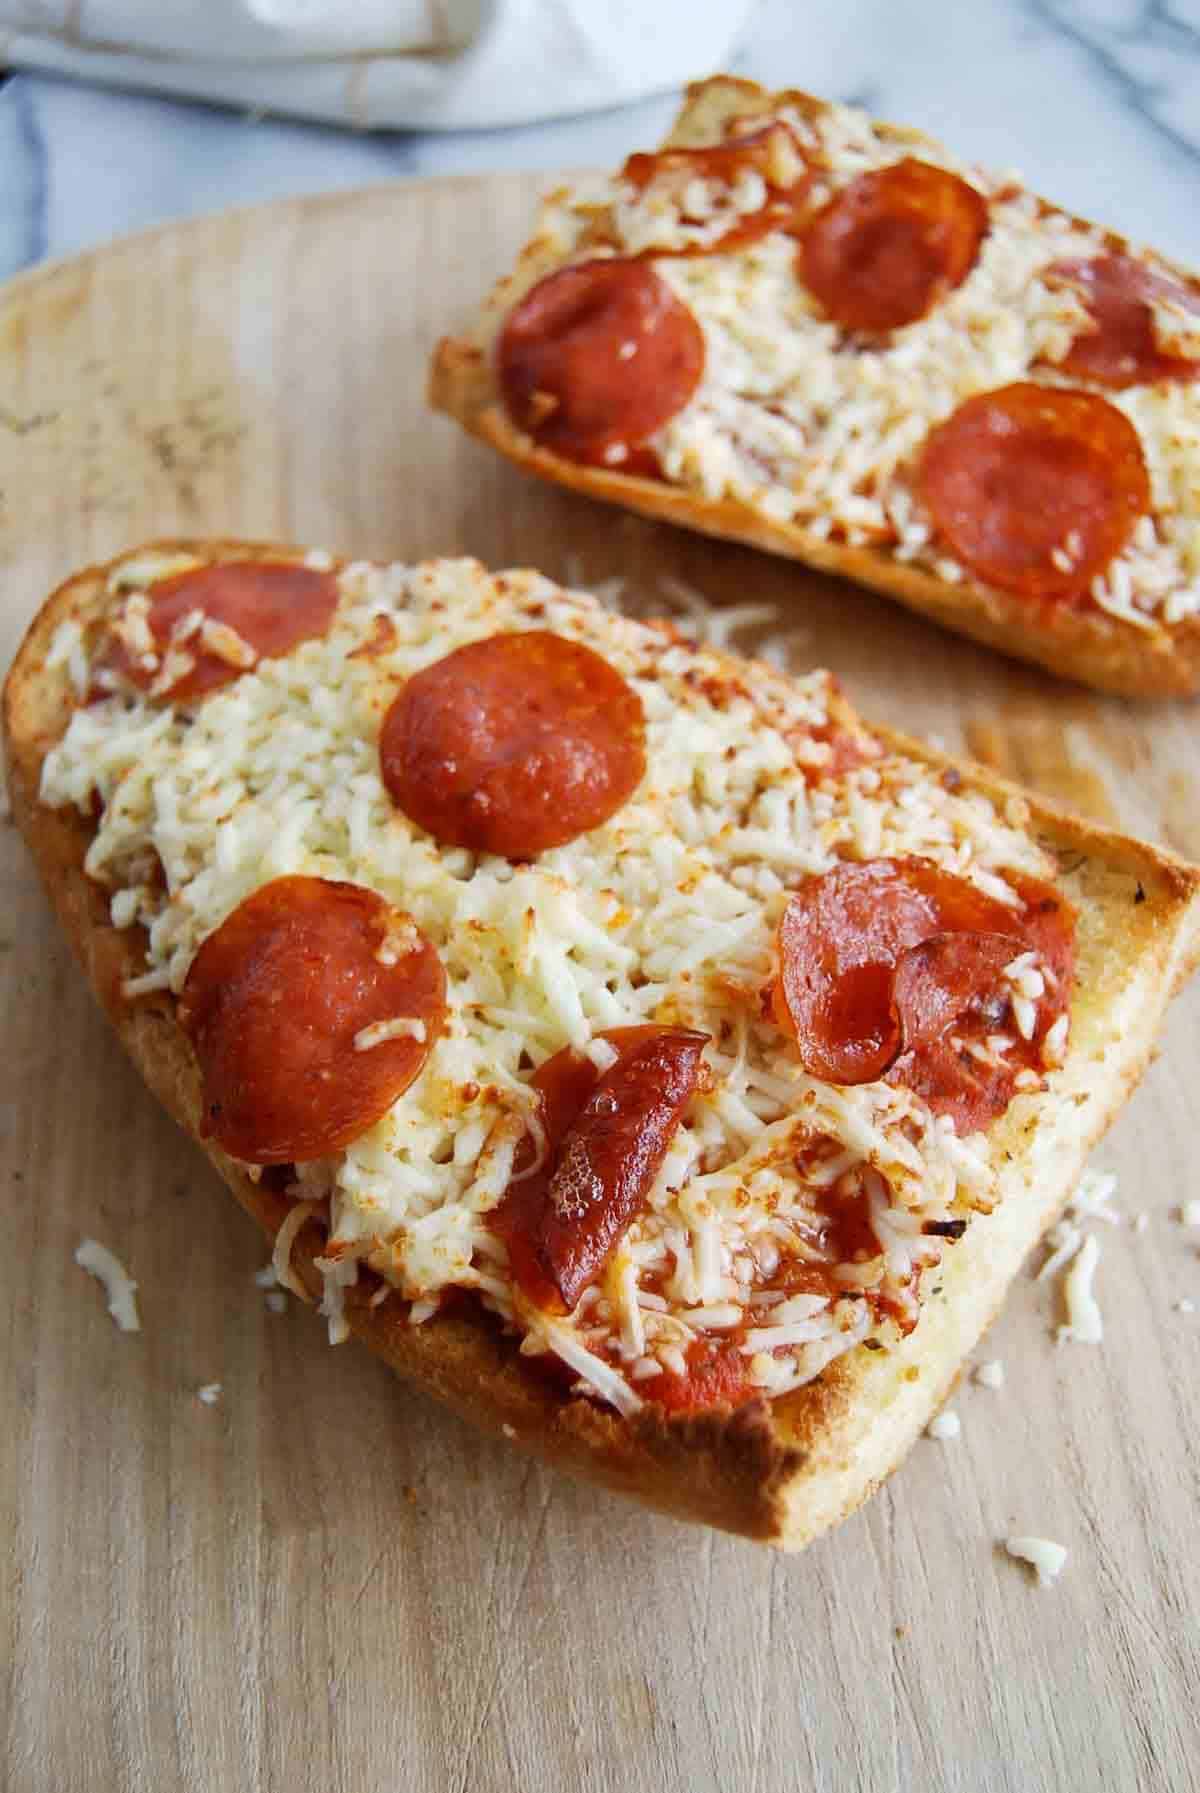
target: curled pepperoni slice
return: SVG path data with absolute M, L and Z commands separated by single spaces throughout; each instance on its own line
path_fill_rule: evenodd
M 925 316 L 939 300 L 962 283 L 974 266 L 989 223 L 985 197 L 958 175 L 922 161 L 908 158 L 884 168 L 861 174 L 817 212 L 804 233 L 799 253 L 800 276 L 832 320 L 848 330 L 875 333 L 898 329 Z
M 128 635 L 113 642 L 112 665 L 134 683 L 172 701 L 186 701 L 229 683 L 262 658 L 281 657 L 302 641 L 324 634 L 339 602 L 335 575 L 282 561 L 235 561 L 195 567 L 159 581 L 149 588 L 146 621 L 154 641 L 155 663 L 148 666 L 130 651 Z M 160 679 L 174 641 L 182 657 L 180 673 L 164 687 Z
M 918 487 L 940 535 L 959 559 L 986 583 L 1029 599 L 1060 599 L 1085 594 L 1092 581 L 1123 550 L 1137 521 L 1150 507 L 1149 477 L 1137 430 L 1123 414 L 1097 394 L 1020 382 L 968 399 L 928 437 L 918 469 Z
M 622 467 L 634 450 L 686 405 L 699 383 L 705 364 L 704 338 L 695 317 L 651 267 L 637 259 L 599 259 L 556 270 L 532 288 L 507 318 L 497 346 L 498 377 L 506 406 L 515 423 L 551 451 L 578 462 Z
M 364 886 L 303 876 L 274 879 L 247 897 L 203 943 L 188 973 L 179 1006 L 179 1020 L 193 1042 L 203 1074 L 203 1131 L 234 1157 L 256 1164 L 304 1162 L 340 1151 L 376 1122 L 419 1074 L 445 1017 L 445 978 L 437 953 L 410 919 Z
M 832 1083 L 853 1084 L 880 1078 L 901 1049 L 900 1022 L 890 1000 L 894 966 L 904 950 L 936 930 L 936 909 L 931 899 L 889 859 L 860 864 L 846 864 L 805 882 L 786 906 L 778 932 L 780 974 L 775 1003 L 780 1021 L 796 1033 L 804 1066 L 810 1074 Z
M 1072 963 L 1073 922 L 1069 908 L 1049 887 L 1029 879 L 1013 880 L 1024 907 L 1019 911 L 997 902 L 970 884 L 922 859 L 886 860 L 842 865 L 805 883 L 790 900 L 779 928 L 780 973 L 774 1001 L 780 1022 L 794 1032 L 806 1071 L 831 1083 L 852 1084 L 883 1078 L 914 1090 L 966 1132 L 987 1123 L 1007 1107 L 1019 1069 L 1040 1067 L 1041 1041 L 1068 1001 Z M 1045 984 L 1030 1037 L 1009 1030 L 1004 1054 L 994 1054 L 984 1043 L 1007 1026 L 1010 999 L 1001 977 L 1010 962 L 1031 949 L 1040 955 Z
M 640 700 L 621 675 L 591 649 L 547 631 L 498 634 L 456 650 L 409 679 L 384 719 L 380 745 L 383 783 L 397 807 L 440 842 L 524 860 L 569 841 L 608 820 L 633 794 L 645 770 L 644 717 Z
M 907 1052 L 919 1052 L 944 1036 L 977 990 L 995 983 L 1004 969 L 1023 947 L 1023 941 L 1011 933 L 968 932 L 935 934 L 907 948 L 897 960 L 892 977 L 891 1002 L 899 1021 L 899 1035 Z
M 537 1306 L 571 1309 L 642 1208 L 689 1100 L 701 1083 L 706 1035 L 685 1029 L 645 1026 L 611 1031 L 606 1037 L 619 1051 L 617 1062 L 601 1076 L 588 1059 L 568 1048 L 548 1059 L 531 1080 L 541 1095 L 547 1154 L 539 1172 L 522 1180 L 521 1169 L 493 1222 L 508 1245 L 513 1277 Z
M 1165 309 L 1189 336 L 1200 334 L 1200 292 L 1175 278 L 1155 271 L 1129 255 L 1113 254 L 1088 260 L 1059 262 L 1042 275 L 1047 284 L 1073 288 L 1083 299 L 1094 326 L 1079 333 L 1057 368 L 1081 378 L 1114 388 L 1165 381 L 1191 381 L 1200 377 L 1200 361 L 1171 353 L 1169 334 L 1161 342 L 1155 326 L 1155 306 Z

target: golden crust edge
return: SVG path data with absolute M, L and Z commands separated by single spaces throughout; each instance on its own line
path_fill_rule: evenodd
M 712 500 L 680 487 L 607 469 L 581 466 L 541 448 L 512 424 L 501 403 L 492 371 L 490 349 L 503 318 L 512 304 L 562 259 L 557 243 L 536 234 L 522 249 L 511 272 L 494 285 L 470 334 L 444 337 L 436 344 L 428 371 L 427 402 L 522 470 L 561 487 L 711 536 L 747 545 L 851 580 L 980 643 L 1096 689 L 1138 699 L 1190 697 L 1200 692 L 1200 616 L 1149 632 L 1104 613 L 1049 606 L 1031 616 L 1030 607 L 1017 598 L 966 580 L 955 586 L 882 550 L 831 543 L 794 525 L 765 518 L 748 505 L 730 499 Z M 773 93 L 741 78 L 718 76 L 691 86 L 666 144 L 686 143 L 702 118 L 702 133 L 720 127 L 727 118 L 784 101 L 820 111 L 825 103 L 796 89 Z M 924 133 L 905 127 L 887 126 L 889 133 L 915 146 L 933 142 Z M 1126 240 L 1108 232 L 1112 245 L 1128 247 Z
M 946 1262 L 947 1300 L 927 1307 L 918 1331 L 892 1352 L 853 1351 L 817 1382 L 777 1401 L 680 1420 L 649 1408 L 632 1423 L 585 1400 L 564 1398 L 517 1364 L 515 1350 L 484 1317 L 458 1310 L 411 1328 L 397 1307 L 350 1307 L 351 1330 L 394 1369 L 475 1423 L 554 1464 L 672 1514 L 794 1550 L 854 1510 L 906 1454 L 999 1305 L 1020 1261 L 1071 1192 L 1086 1151 L 1112 1119 L 1145 1067 L 1166 999 L 1200 955 L 1200 873 L 1167 853 L 1084 823 L 1034 798 L 1031 827 L 1060 853 L 1146 890 L 1133 955 L 1127 929 L 1118 930 L 1123 968 L 1136 992 L 1134 1026 L 1124 1031 L 1100 1030 L 1108 1080 L 1098 1092 L 1089 1059 L 1087 1124 L 1076 1129 L 1051 1181 L 1030 1192 L 1029 1208 L 1002 1207 L 1011 1219 L 999 1252 L 993 1245 L 996 1216 L 976 1221 Z M 158 995 L 130 1004 L 119 995 L 122 979 L 137 967 L 135 941 L 111 926 L 104 894 L 82 871 L 91 830 L 78 814 L 46 808 L 37 800 L 42 760 L 73 708 L 65 671 L 48 672 L 43 662 L 55 630 L 68 616 L 92 617 L 101 607 L 110 563 L 75 575 L 47 599 L 22 643 L 3 690 L 3 733 L 13 811 L 70 945 L 122 1043 L 153 1093 L 207 1156 L 243 1208 L 272 1239 L 290 1204 L 198 1137 L 198 1081 L 190 1049 L 174 1019 L 172 999 Z M 939 771 L 954 767 L 973 788 L 1003 798 L 1017 791 L 1006 779 L 878 728 L 881 739 Z M 291 559 L 300 551 L 276 544 L 174 540 L 146 546 L 228 560 L 263 554 Z M 319 1230 L 311 1225 L 301 1233 L 293 1260 L 311 1294 L 318 1291 Z

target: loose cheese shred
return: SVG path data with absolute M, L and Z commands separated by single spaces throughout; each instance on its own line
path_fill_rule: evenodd
M 424 1043 L 426 1036 L 426 1027 L 422 1020 L 409 1017 L 399 1017 L 373 1023 L 359 1030 L 354 1037 L 354 1048 L 356 1052 L 366 1051 L 394 1039 L 409 1038 Z
M 349 1255 L 336 1258 L 317 1257 L 313 1261 L 323 1280 L 323 1295 L 319 1311 L 327 1318 L 329 1342 L 333 1346 L 345 1342 L 351 1334 L 345 1311 L 345 1289 L 358 1281 L 358 1261 Z
M 108 1298 L 108 1310 L 121 1332 L 137 1332 L 141 1330 L 136 1300 L 137 1285 L 111 1251 L 93 1238 L 85 1238 L 74 1252 L 74 1261 L 102 1284 Z
M 1112 1204 L 1118 1187 L 1117 1178 L 1113 1173 L 1087 1170 L 1082 1174 L 1075 1192 L 1068 1205 L 1069 1212 L 1077 1219 L 1101 1219 L 1115 1225 L 1120 1225 L 1121 1215 Z
M 253 667 L 258 657 L 255 649 L 228 624 L 209 618 L 204 618 L 199 629 L 199 639 L 207 651 L 239 670 L 247 670 Z
M 998 1360 L 989 1360 L 978 1366 L 975 1375 L 976 1382 L 990 1390 L 996 1391 L 1004 1387 L 1005 1375 L 1003 1363 Z
M 385 966 L 396 965 L 401 958 L 416 950 L 421 943 L 420 933 L 411 920 L 392 919 L 375 957 Z
M 1045 1281 L 1057 1274 L 1072 1260 L 1082 1243 L 1084 1235 L 1080 1229 L 1064 1218 L 1051 1228 L 1046 1236 L 1046 1243 L 1051 1247 L 1050 1254 L 1038 1270 L 1036 1280 Z
M 307 1290 L 291 1266 L 291 1254 L 295 1239 L 308 1220 L 321 1214 L 321 1203 L 314 1201 L 296 1201 L 286 1215 L 277 1232 L 273 1247 L 272 1266 L 277 1284 L 293 1293 L 306 1302 L 312 1301 Z
M 643 1403 L 624 1380 L 606 1361 L 596 1356 L 581 1345 L 573 1331 L 543 1316 L 527 1337 L 526 1344 L 538 1342 L 540 1334 L 546 1345 L 577 1373 L 586 1387 L 611 1402 L 617 1410 L 628 1417 L 639 1411 Z M 686 1373 L 686 1365 L 680 1356 L 681 1373 Z
M 1093 1292 L 1093 1280 L 1100 1253 L 1099 1243 L 1094 1235 L 1088 1235 L 1081 1244 L 1066 1274 L 1063 1287 L 1068 1319 L 1057 1331 L 1059 1342 L 1099 1343 L 1103 1336 L 1102 1316 Z
M 1047 1588 L 1053 1585 L 1064 1567 L 1068 1554 L 1065 1547 L 1050 1540 L 1036 1537 L 1014 1536 L 1005 1540 L 1005 1548 L 1010 1557 L 1030 1564 L 1035 1571 L 1039 1587 Z
M 958 1415 L 951 1410 L 943 1410 L 931 1420 L 926 1429 L 928 1436 L 939 1441 L 948 1441 L 957 1439 L 961 1433 L 961 1422 Z

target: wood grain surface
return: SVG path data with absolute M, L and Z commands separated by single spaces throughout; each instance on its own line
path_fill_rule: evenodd
M 904 1467 L 860 1515 L 798 1559 L 652 1517 L 483 1442 L 351 1347 L 333 1352 L 307 1313 L 271 1314 L 252 1280 L 264 1247 L 121 1059 L 56 936 L 19 840 L 0 828 L 0 1177 L 7 1196 L 0 1452 L 0 1785 L 14 1793 L 490 1793 L 643 1793 L 1159 1789 L 1192 1788 L 1200 1752 L 1198 1474 L 1200 1311 L 1197 1242 L 1171 1218 L 1199 1190 L 1195 1164 L 1200 989 L 1176 1004 L 1156 1067 L 1097 1159 L 1120 1173 L 1124 1210 L 1149 1214 L 1147 1229 L 1101 1227 L 1102 1347 L 1055 1346 L 1055 1291 L 1024 1277 L 982 1353 L 1005 1362 L 1003 1391 L 960 1385 L 958 1442 L 921 1441 Z M 464 551 L 596 581 L 620 574 L 645 598 L 670 574 L 720 599 L 777 601 L 792 631 L 793 664 L 830 663 L 868 713 L 971 750 L 1071 805 L 1200 856 L 1195 708 L 1146 710 L 1091 696 L 985 654 L 849 586 L 532 485 L 423 411 L 423 363 L 438 332 L 465 319 L 526 232 L 535 182 L 514 177 L 389 187 L 179 226 L 22 279 L 0 294 L 0 657 L 5 662 L 44 591 L 78 564 L 157 532 L 260 534 L 392 558 Z M 139 1281 L 143 1332 L 119 1335 L 71 1252 L 86 1233 L 112 1246 Z M 1012 1530 L 1060 1539 L 1072 1553 L 1058 1588 L 1044 1593 L 997 1545 Z M 223 1385 L 215 1408 L 195 1396 L 211 1380 Z

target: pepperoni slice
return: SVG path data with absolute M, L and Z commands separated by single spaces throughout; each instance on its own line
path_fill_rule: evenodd
M 612 1031 L 604 1036 L 619 1052 L 618 1060 L 602 1077 L 588 1059 L 568 1048 L 544 1063 L 531 1081 L 542 1097 L 542 1119 L 547 1141 L 547 1159 L 537 1175 L 522 1178 L 523 1167 L 492 1222 L 508 1245 L 512 1274 L 529 1298 L 541 1307 L 570 1310 L 643 1206 L 685 1108 L 701 1081 L 706 1034 L 649 1025 Z
M 556 270 L 534 286 L 509 315 L 498 342 L 497 365 L 503 399 L 514 422 L 544 447 L 575 462 L 622 467 L 633 451 L 686 405 L 699 383 L 705 364 L 704 339 L 695 317 L 648 264 L 635 259 L 603 258 Z
M 685 1109 L 699 1083 L 706 1035 L 678 1028 L 633 1046 L 604 1074 L 564 1141 L 548 1189 L 548 1203 L 539 1234 L 539 1253 L 568 1308 L 573 1306 L 643 1206 Z
M 853 1084 L 880 1078 L 899 1053 L 901 1041 L 899 1017 L 891 1001 L 894 966 L 904 950 L 935 931 L 938 913 L 930 896 L 900 872 L 895 861 L 880 860 L 862 864 L 846 864 L 805 882 L 786 906 L 778 932 L 780 975 L 776 996 L 777 1016 L 797 1035 L 806 1071 L 830 1083 Z
M 1020 382 L 968 399 L 928 437 L 918 469 L 919 491 L 949 549 L 984 582 L 1029 599 L 1060 599 L 1085 595 L 1092 581 L 1124 548 L 1136 523 L 1150 506 L 1150 483 L 1140 440 L 1132 422 L 1097 394 Z
M 803 235 L 799 256 L 800 276 L 832 320 L 847 330 L 872 333 L 887 332 L 915 322 L 964 281 L 974 266 L 988 226 L 988 207 L 983 195 L 958 175 L 922 161 L 908 158 L 884 168 L 862 174 L 839 192 L 816 214 Z
M 1084 379 L 1114 388 L 1165 381 L 1182 382 L 1200 378 L 1200 361 L 1165 352 L 1155 336 L 1153 305 L 1163 304 L 1194 319 L 1192 330 L 1200 333 L 1200 292 L 1180 280 L 1154 270 L 1129 255 L 1113 254 L 1090 259 L 1054 263 L 1042 276 L 1047 284 L 1071 287 L 1081 296 L 1095 326 L 1080 333 L 1056 368 Z
M 340 1151 L 375 1123 L 418 1075 L 444 1020 L 445 978 L 437 952 L 410 920 L 373 891 L 354 884 L 287 875 L 264 885 L 247 897 L 200 947 L 187 976 L 177 1013 L 195 1048 L 203 1075 L 203 1132 L 233 1156 L 258 1165 L 308 1161 Z M 386 1027 L 400 1022 L 393 1037 Z
M 713 145 L 630 155 L 621 172 L 621 178 L 639 191 L 663 181 L 679 192 L 683 224 L 704 225 L 708 219 L 687 217 L 687 188 L 692 181 L 715 182 L 731 188 L 747 173 L 758 173 L 764 184 L 763 202 L 756 211 L 737 214 L 728 228 L 716 236 L 671 247 L 656 245 L 643 252 L 656 258 L 708 254 L 742 248 L 778 228 L 794 226 L 797 202 L 812 180 L 799 143 L 786 125 L 778 122 Z
M 928 861 L 883 859 L 863 864 L 843 864 L 805 883 L 790 900 L 779 928 L 780 974 L 774 997 L 778 1017 L 796 1036 L 805 1070 L 831 1083 L 852 1084 L 883 1078 L 914 1090 L 966 1132 L 987 1123 L 1007 1107 L 1019 1069 L 1040 1067 L 1041 1040 L 1067 1004 L 1073 958 L 1073 922 L 1069 908 L 1049 887 L 1030 879 L 1013 880 L 1024 907 L 1016 912 Z M 1031 1040 L 1013 1036 L 1003 1057 L 982 1049 L 982 1043 L 1005 1024 L 1010 998 L 999 986 L 1004 966 L 1031 948 L 1039 953 L 1049 977 Z
M 336 576 L 298 564 L 279 561 L 237 561 L 195 567 L 159 581 L 150 587 L 148 622 L 160 663 L 148 668 L 132 656 L 124 640 L 113 640 L 112 666 L 143 690 L 154 686 L 174 634 L 195 612 L 216 629 L 191 631 L 180 645 L 192 664 L 164 690 L 155 693 L 173 701 L 187 701 L 233 681 L 259 658 L 279 657 L 303 641 L 324 634 L 334 614 L 339 598 Z
M 1074 921 L 1069 906 L 1049 887 L 1036 880 L 1010 875 L 1009 880 L 1023 900 L 1024 910 L 1018 919 L 1021 950 L 1036 950 L 1050 986 L 1038 1005 L 1032 1039 L 1015 1038 L 1003 1057 L 991 1061 L 976 1050 L 1005 1019 L 1006 998 L 986 993 L 981 980 L 974 1000 L 954 1016 L 950 1026 L 916 1045 L 906 1038 L 906 1048 L 888 1072 L 888 1080 L 922 1095 L 937 1113 L 950 1115 L 961 1135 L 985 1126 L 1005 1111 L 1013 1095 L 1017 1072 L 1024 1068 L 1042 1072 L 1042 1043 L 1050 1027 L 1067 1008 L 1074 966 Z
M 935 934 L 907 948 L 896 961 L 892 979 L 891 1000 L 900 1022 L 899 1030 L 906 1052 L 918 1052 L 944 1037 L 976 990 L 994 983 L 1025 943 L 1011 933 L 968 932 Z
M 389 709 L 382 728 L 380 747 L 383 782 L 397 808 L 441 842 L 524 860 L 569 841 L 607 821 L 632 795 L 645 771 L 644 718 L 640 699 L 618 672 L 591 649 L 547 631 L 499 634 L 460 648 L 411 677 Z

